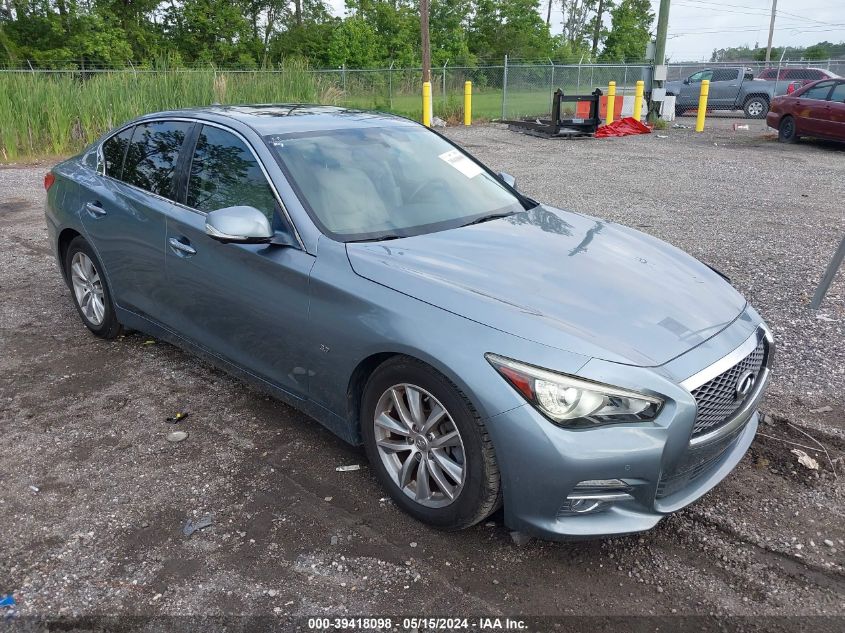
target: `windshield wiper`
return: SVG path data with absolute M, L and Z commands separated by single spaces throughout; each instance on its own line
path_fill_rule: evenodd
M 385 241 L 403 238 L 404 236 L 396 234 L 386 234 L 388 235 L 353 240 L 348 241 L 354 243 L 365 242 L 370 242 Z
M 469 222 L 461 226 L 469 226 L 481 223 L 492 220 L 510 216 L 514 214 L 513 212 L 506 212 L 502 213 L 494 213 L 483 216 Z

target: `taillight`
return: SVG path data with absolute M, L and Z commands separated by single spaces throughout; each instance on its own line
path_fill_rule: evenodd
M 55 181 L 55 177 L 52 172 L 48 172 L 44 178 L 44 186 L 45 190 L 49 191 L 49 190 Z

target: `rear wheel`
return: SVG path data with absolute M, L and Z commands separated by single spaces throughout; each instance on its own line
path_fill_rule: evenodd
M 788 115 L 781 118 L 778 130 L 778 141 L 785 143 L 794 143 L 800 138 L 796 132 L 796 127 L 794 118 Z
M 759 96 L 749 97 L 745 104 L 744 109 L 746 118 L 752 118 L 756 119 L 765 118 L 768 112 L 769 106 L 768 100 L 764 97 Z
M 388 360 L 376 370 L 367 382 L 362 400 L 361 417 L 362 432 L 369 461 L 382 484 L 399 507 L 419 520 L 445 530 L 460 530 L 483 520 L 501 504 L 499 472 L 492 444 L 484 425 L 468 400 L 449 380 L 431 367 L 413 359 L 399 356 Z
M 118 336 L 122 331 L 122 327 L 117 320 L 108 285 L 103 272 L 103 268 L 92 248 L 82 237 L 78 236 L 69 244 L 65 257 L 65 269 L 75 306 L 83 322 L 90 331 L 101 338 L 112 339 Z

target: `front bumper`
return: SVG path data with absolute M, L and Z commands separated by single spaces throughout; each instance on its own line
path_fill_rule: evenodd
M 506 524 L 512 529 L 555 540 L 628 534 L 651 529 L 666 515 L 694 502 L 725 478 L 743 457 L 754 438 L 758 424 L 757 407 L 764 391 L 766 372 L 758 388 L 724 428 L 724 432 L 710 435 L 705 442 L 691 441 L 691 432 L 696 413 L 696 402 L 677 376 L 669 380 L 670 368 L 628 368 L 602 363 L 592 370 L 605 369 L 605 376 L 591 376 L 609 383 L 607 373 L 629 373 L 647 388 L 647 371 L 657 375 L 656 382 L 665 382 L 662 393 L 668 396 L 664 409 L 654 423 L 624 424 L 581 430 L 562 429 L 553 425 L 528 404 L 494 417 L 487 423 L 493 434 L 502 473 Z M 564 511 L 566 498 L 580 481 L 618 479 L 629 486 L 629 498 L 611 503 L 599 512 L 573 515 Z M 747 319 L 728 328 L 732 332 L 719 334 L 724 349 L 735 351 L 736 341 L 768 331 L 758 322 L 752 326 Z M 712 342 L 707 349 L 690 352 L 707 358 L 721 344 Z M 685 360 L 674 364 L 685 369 L 696 363 Z M 495 441 L 506 430 L 510 431 L 505 442 Z M 660 388 L 655 384 L 654 391 L 660 393 Z M 620 378 L 610 384 L 620 384 Z

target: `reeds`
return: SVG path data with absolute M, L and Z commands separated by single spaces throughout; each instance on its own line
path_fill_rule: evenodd
M 302 62 L 292 61 L 272 70 L 236 72 L 232 71 L 163 69 L 149 70 L 127 70 L 93 73 L 83 72 L 0 72 L 0 161 L 7 162 L 43 156 L 72 154 L 92 142 L 104 132 L 127 120 L 148 112 L 221 103 L 258 103 L 315 102 L 322 91 L 317 80 Z

